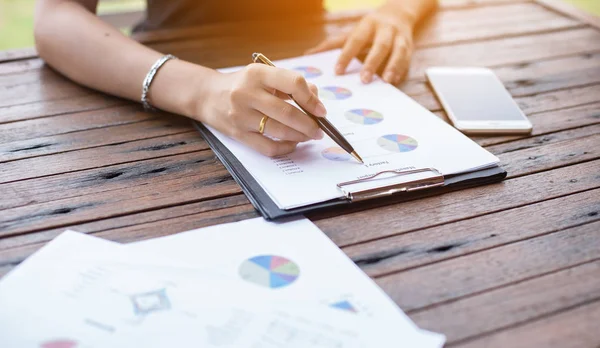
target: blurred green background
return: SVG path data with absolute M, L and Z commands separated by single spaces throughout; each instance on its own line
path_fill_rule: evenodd
M 0 50 L 33 46 L 33 12 L 35 0 L 0 0 Z M 125 11 L 134 11 L 143 9 L 145 5 L 145 0 L 112 0 L 108 1 L 101 1 L 98 9 L 99 13 L 105 13 Z M 326 8 L 331 11 L 350 9 L 362 8 L 379 5 L 384 0 L 325 0 Z M 600 16 L 600 0 L 565 0 L 582 9 Z

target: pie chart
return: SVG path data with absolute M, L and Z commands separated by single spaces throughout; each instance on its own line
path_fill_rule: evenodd
M 297 67 L 293 69 L 303 74 L 305 78 L 313 78 L 322 75 L 322 73 L 320 69 L 314 67 L 306 66 L 300 66 L 302 67 Z
M 343 100 L 348 98 L 352 96 L 352 92 L 346 88 L 335 86 L 327 86 L 325 87 L 319 88 L 319 97 L 323 99 L 330 100 Z
M 350 154 L 349 154 L 341 148 L 339 147 L 330 147 L 325 149 L 321 152 L 321 153 L 323 157 L 329 160 L 334 161 L 347 161 L 351 159 L 352 158 Z
M 353 109 L 355 110 L 350 110 L 345 113 L 345 117 L 350 121 L 358 124 L 365 125 L 370 125 L 380 123 L 383 119 L 383 115 L 376 111 L 368 109 Z
M 380 147 L 391 152 L 408 152 L 414 150 L 418 147 L 418 143 L 415 139 L 405 135 L 397 134 L 389 134 L 378 138 L 377 143 Z
M 297 264 L 286 258 L 274 255 L 258 255 L 244 261 L 239 268 L 239 274 L 241 278 L 249 282 L 265 287 L 273 289 L 289 286 L 299 277 L 300 270 Z

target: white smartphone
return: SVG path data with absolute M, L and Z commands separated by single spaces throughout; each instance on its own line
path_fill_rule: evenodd
M 482 68 L 433 67 L 426 70 L 426 76 L 436 95 L 455 127 L 464 133 L 527 134 L 532 131 L 532 125 L 495 74 L 490 69 Z

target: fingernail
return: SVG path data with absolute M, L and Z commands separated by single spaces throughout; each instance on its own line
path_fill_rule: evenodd
M 386 72 L 384 76 L 385 81 L 389 83 L 394 83 L 395 81 L 395 76 L 393 72 Z
M 344 73 L 344 69 L 342 65 L 341 64 L 337 64 L 335 68 L 335 70 L 336 74 L 340 74 L 340 75 Z
M 372 73 L 369 71 L 364 71 L 362 72 L 361 73 L 361 79 L 363 83 L 367 83 L 371 82 L 372 78 Z
M 318 102 L 315 108 L 315 115 L 318 116 L 322 117 L 326 116 L 327 112 L 327 111 L 324 105 L 320 102 Z

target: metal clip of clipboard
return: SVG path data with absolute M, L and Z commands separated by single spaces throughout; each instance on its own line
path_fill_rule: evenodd
M 361 201 L 384 196 L 389 196 L 401 192 L 408 192 L 438 187 L 444 185 L 444 175 L 435 168 L 419 168 L 421 169 L 403 170 L 392 170 L 382 171 L 364 178 L 340 183 L 336 185 L 344 194 L 346 198 L 353 202 Z M 350 186 L 366 182 L 384 174 L 395 174 L 401 176 L 422 173 L 429 172 L 434 174 L 433 176 L 402 183 L 387 185 L 374 188 L 351 190 Z

